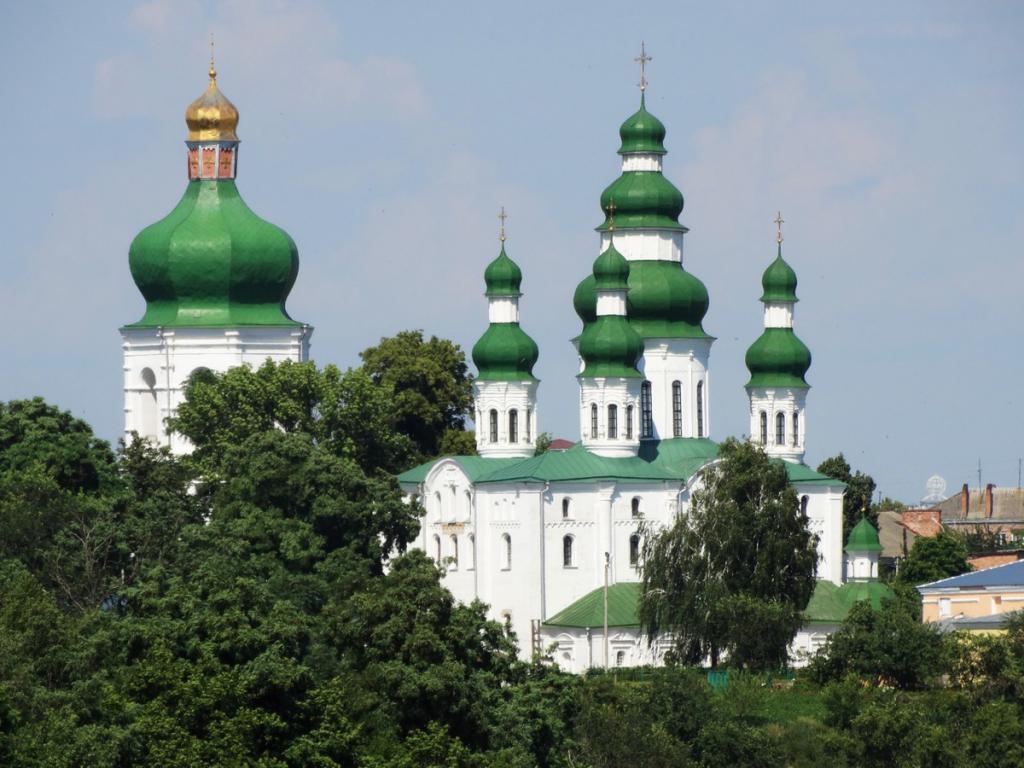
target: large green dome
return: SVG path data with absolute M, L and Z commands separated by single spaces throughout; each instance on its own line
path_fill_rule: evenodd
M 665 154 L 664 142 L 666 131 L 664 124 L 646 110 L 644 94 L 642 92 L 640 109 L 632 115 L 621 125 L 619 132 L 621 144 L 618 154 L 646 153 L 659 154 Z
M 761 298 L 762 301 L 771 301 L 794 302 L 798 301 L 796 294 L 797 282 L 796 273 L 782 257 L 780 243 L 777 257 L 764 272 L 762 279 L 763 294 Z
M 791 328 L 766 328 L 762 334 L 749 348 L 745 358 L 746 366 L 752 375 L 746 387 L 783 387 L 805 389 L 809 387 L 805 379 L 805 375 L 811 364 L 811 354 L 808 348 L 796 335 Z
M 241 199 L 233 179 L 190 181 L 179 204 L 167 217 L 141 231 L 130 246 L 129 259 L 132 276 L 147 303 L 144 316 L 134 327 L 159 326 L 300 325 L 288 316 L 284 304 L 297 276 L 299 260 L 296 245 L 286 232 L 255 215 Z
M 500 253 L 487 267 L 484 274 L 486 289 L 485 296 L 521 296 L 522 271 L 512 259 L 508 257 L 503 244 Z
M 625 171 L 602 192 L 600 203 L 606 218 L 597 230 L 608 230 L 610 209 L 614 201 L 615 225 L 617 229 L 643 228 L 648 229 L 665 229 L 686 231 L 685 227 L 677 221 L 684 207 L 683 195 L 662 173 L 655 171 Z
M 522 381 L 535 379 L 532 370 L 538 359 L 539 353 L 538 347 L 534 340 L 521 329 L 518 323 L 492 323 L 472 349 L 472 358 L 479 372 L 478 379 L 483 380 Z

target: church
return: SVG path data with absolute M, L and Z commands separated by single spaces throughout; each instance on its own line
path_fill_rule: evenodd
M 579 361 L 579 440 L 569 448 L 536 453 L 536 438 L 543 429 L 539 382 L 533 373 L 540 349 L 520 324 L 523 273 L 506 251 L 503 229 L 499 255 L 483 270 L 489 324 L 472 350 L 477 455 L 441 457 L 398 476 L 401 488 L 425 508 L 417 545 L 445 568 L 444 583 L 460 601 L 480 600 L 518 636 L 523 657 L 550 648 L 558 665 L 577 672 L 595 666 L 659 663 L 663 648 L 647 644 L 635 622 L 642 552 L 641 525 L 666 526 L 687 510 L 704 468 L 715 462 L 711 354 L 714 338 L 702 326 L 710 302 L 706 286 L 684 266 L 683 195 L 662 172 L 666 128 L 645 106 L 646 80 L 641 76 L 639 109 L 619 127 L 621 173 L 601 194 L 596 256 L 571 298 L 582 325 L 573 342 Z M 123 327 L 125 435 L 135 432 L 178 453 L 191 450 L 186 440 L 166 430 L 165 421 L 181 403 L 189 376 L 201 368 L 221 372 L 238 365 L 308 360 L 312 327 L 291 318 L 284 306 L 298 273 L 298 252 L 290 235 L 251 212 L 238 193 L 238 111 L 219 89 L 211 58 L 208 88 L 186 111 L 186 190 L 171 213 L 137 235 L 128 252 L 132 276 L 147 304 L 143 318 Z M 750 438 L 784 466 L 818 539 L 820 588 L 843 586 L 842 483 L 805 466 L 809 351 L 794 331 L 797 276 L 783 257 L 780 214 L 775 257 L 762 274 L 763 331 L 747 351 Z M 803 631 L 794 646 L 811 648 L 812 637 Z

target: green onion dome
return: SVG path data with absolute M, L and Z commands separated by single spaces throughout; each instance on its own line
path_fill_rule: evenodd
M 596 281 L 592 273 L 579 283 L 574 293 L 573 300 L 573 305 L 576 312 L 585 325 L 592 322 L 596 319 Z
M 538 347 L 534 340 L 521 329 L 518 323 L 492 323 L 472 349 L 472 358 L 479 372 L 478 380 L 524 381 L 535 379 L 532 370 L 539 357 Z
M 749 348 L 745 357 L 745 363 L 751 375 L 746 387 L 770 387 L 809 388 L 804 376 L 811 365 L 811 354 L 808 348 L 796 335 L 791 328 L 766 328 L 762 334 Z
M 579 339 L 578 346 L 579 353 L 584 362 L 583 376 L 637 378 L 641 376 L 636 367 L 637 362 L 643 354 L 643 341 L 632 327 L 627 317 L 620 315 L 600 315 L 586 325 Z M 629 262 L 611 245 L 595 260 L 593 274 L 595 291 L 626 291 L 630 272 Z
M 763 294 L 760 301 L 798 302 L 796 294 L 797 277 L 795 272 L 782 257 L 780 243 L 777 257 L 769 266 L 764 273 L 762 278 Z
M 844 551 L 848 552 L 857 551 L 882 551 L 882 550 L 877 530 L 866 517 L 862 517 L 860 521 L 850 532 Z
M 644 95 L 642 91 L 640 109 L 626 120 L 619 129 L 620 138 L 622 143 L 618 151 L 620 155 L 636 153 L 666 154 L 664 143 L 666 132 L 664 124 L 646 110 Z
M 176 326 L 300 325 L 286 313 L 285 301 L 295 281 L 299 263 L 296 245 L 286 232 L 256 216 L 243 201 L 232 179 L 190 181 L 179 204 L 168 216 L 140 232 L 130 246 L 129 261 L 133 279 L 146 300 L 146 313 L 134 327 Z
M 498 257 L 487 266 L 484 275 L 486 287 L 485 296 L 521 296 L 522 271 L 512 259 L 508 257 L 502 244 L 501 252 Z
M 625 171 L 601 193 L 600 203 L 606 219 L 598 228 L 599 232 L 608 229 L 610 208 L 614 200 L 615 224 L 617 229 L 632 229 L 637 228 L 688 231 L 677 221 L 684 207 L 683 195 L 662 173 L 655 171 Z

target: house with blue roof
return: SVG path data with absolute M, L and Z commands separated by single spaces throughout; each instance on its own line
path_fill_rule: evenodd
M 922 620 L 928 622 L 939 622 L 943 628 L 952 630 L 959 629 L 975 632 L 1000 631 L 1008 614 L 1024 609 L 1024 559 L 1010 563 L 951 577 L 916 587 L 922 598 Z

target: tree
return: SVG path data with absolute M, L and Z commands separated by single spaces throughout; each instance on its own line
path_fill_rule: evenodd
M 362 351 L 363 369 L 388 395 L 397 431 L 411 439 L 422 458 L 438 456 L 445 433 L 452 430 L 463 431 L 472 406 L 472 376 L 469 372 L 462 349 L 453 342 L 433 336 L 425 342 L 421 330 L 401 332 L 394 337 L 382 338 L 379 344 Z
M 685 663 L 700 663 L 708 656 L 716 666 L 721 652 L 727 652 L 731 666 L 778 667 L 787 661 L 787 648 L 800 625 L 800 615 L 812 594 L 817 558 L 816 537 L 809 532 L 806 519 L 782 463 L 770 461 L 759 446 L 729 438 L 720 447 L 720 460 L 702 473 L 703 488 L 695 492 L 688 515 L 679 515 L 671 527 L 662 531 L 647 528 L 643 556 L 643 595 L 640 605 L 640 619 L 651 642 L 661 632 L 673 637 L 675 657 Z
M 535 455 L 540 455 L 547 452 L 550 448 L 552 441 L 551 433 L 547 432 L 541 432 L 537 437 L 535 444 Z
M 817 471 L 842 482 L 847 485 L 843 501 L 843 541 L 845 541 L 852 529 L 862 517 L 866 517 L 877 529 L 879 508 L 871 504 L 876 485 L 872 477 L 859 471 L 853 472 L 842 453 L 823 461 L 818 467 Z
M 963 538 L 954 533 L 943 530 L 933 537 L 918 537 L 900 567 L 899 578 L 903 583 L 915 585 L 935 581 L 968 572 L 973 568 L 967 561 L 967 547 Z

